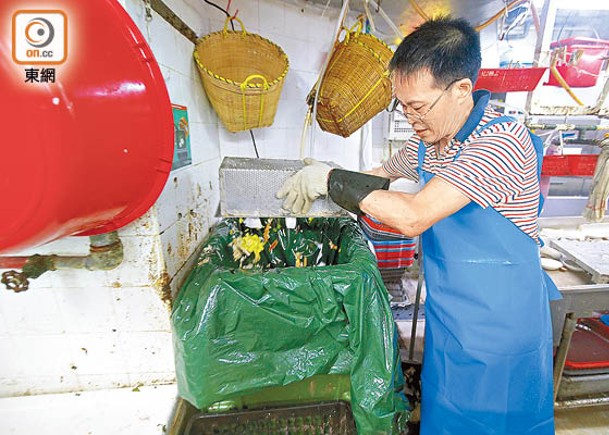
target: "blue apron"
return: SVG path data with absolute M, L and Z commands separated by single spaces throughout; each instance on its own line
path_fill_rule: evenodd
M 538 244 L 514 224 L 491 207 L 483 208 L 473 201 L 458 212 L 436 223 L 422 235 L 423 256 L 427 295 L 425 304 L 426 314 L 425 340 L 422 378 L 421 435 L 532 434 L 554 434 L 553 401 L 553 345 L 549 299 L 559 296 L 557 288 L 541 268 Z M 428 182 L 434 175 L 421 170 L 426 146 L 421 142 L 419 148 L 419 174 L 422 183 Z M 502 116 L 491 123 L 508 120 Z M 538 161 L 538 176 L 542 166 Z

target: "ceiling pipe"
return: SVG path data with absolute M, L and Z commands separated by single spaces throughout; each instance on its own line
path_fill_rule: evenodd
M 99 270 L 112 270 L 119 266 L 123 259 L 123 246 L 116 231 L 105 234 L 90 236 L 89 256 L 73 256 L 41 255 L 37 254 L 27 257 L 20 256 L 8 257 L 0 257 L 0 269 L 15 268 L 23 271 L 12 270 L 4 272 L 0 281 L 7 289 L 17 292 L 26 291 L 29 287 L 29 279 L 37 278 L 46 272 L 65 269 L 84 269 L 92 271 Z

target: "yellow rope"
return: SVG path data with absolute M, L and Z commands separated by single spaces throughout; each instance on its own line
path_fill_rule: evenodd
M 262 123 L 263 114 L 265 94 L 262 94 L 260 97 L 260 105 L 259 114 L 258 127 L 259 129 Z
M 261 79 L 263 82 L 262 86 L 264 90 L 268 90 L 269 88 L 268 82 L 264 76 L 257 74 L 252 74 L 245 79 L 241 84 L 240 87 L 242 94 L 243 123 L 243 129 L 246 130 L 247 128 L 247 117 L 246 96 L 245 92 L 248 86 L 248 82 L 253 79 Z M 258 127 L 260 127 L 262 123 L 264 103 L 265 94 L 260 94 L 260 109 L 259 116 Z

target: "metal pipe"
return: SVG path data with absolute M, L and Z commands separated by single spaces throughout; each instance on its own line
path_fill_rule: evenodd
M 565 144 L 568 143 L 574 145 L 588 145 L 599 146 L 599 140 L 593 139 L 589 139 L 569 138 L 564 138 L 563 141 Z M 560 145 L 560 140 L 555 139 L 551 141 L 552 146 L 553 145 Z
M 554 364 L 554 372 L 553 376 L 554 386 L 554 402 L 558 394 L 566 360 L 573 333 L 575 331 L 577 323 L 577 319 L 574 313 L 569 313 L 566 317 L 562 333 L 562 337 L 556 353 Z
M 25 256 L 21 257 L 16 256 L 14 257 L 0 257 L 0 269 L 16 269 L 14 268 L 21 269 L 25 265 L 29 257 Z
M 424 281 L 424 277 L 422 257 L 422 244 L 421 237 L 419 236 L 417 253 L 418 275 L 417 286 L 414 306 L 412 322 L 411 329 L 411 335 L 410 339 L 409 348 L 408 358 L 409 362 L 414 362 L 414 353 L 415 349 L 416 337 L 418 318 L 418 314 L 423 283 Z
M 561 400 L 555 402 L 555 409 L 569 409 L 582 407 L 599 406 L 604 406 L 609 404 L 609 397 L 603 396 L 599 397 L 585 398 L 579 399 Z
M 599 113 L 602 108 L 609 93 L 609 78 L 606 78 L 604 84 L 603 89 L 599 95 L 599 96 L 595 105 L 591 111 L 591 113 Z
M 29 279 L 37 278 L 46 272 L 65 269 L 107 270 L 111 270 L 119 266 L 123 259 L 123 246 L 116 231 L 105 234 L 90 236 L 89 256 L 71 256 L 43 255 L 35 254 L 29 257 L 0 257 L 0 268 L 22 268 L 21 272 L 14 270 L 4 272 L 0 281 L 10 290 L 17 292 L 24 291 L 29 288 Z
M 554 129 L 562 131 L 572 130 L 587 131 L 598 131 L 609 130 L 609 125 L 589 125 L 563 124 L 547 124 L 525 123 L 529 129 L 545 129 L 549 130 Z
M 402 32 L 395 24 L 381 7 L 380 4 L 381 0 L 370 0 L 371 3 L 376 7 L 377 11 L 386 22 L 390 28 L 394 31 L 396 37 L 400 39 L 400 41 L 402 40 L 404 36 Z

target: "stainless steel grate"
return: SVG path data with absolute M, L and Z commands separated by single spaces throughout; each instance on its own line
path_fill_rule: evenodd
M 304 166 L 303 162 L 298 160 L 241 158 L 235 157 L 225 157 L 220 168 L 220 214 L 225 217 L 285 217 L 294 215 L 282 209 L 282 200 L 276 198 L 275 194 L 289 177 Z M 343 217 L 348 214 L 329 198 L 322 198 L 314 202 L 306 217 Z M 337 166 L 336 164 L 328 163 L 332 166 Z

